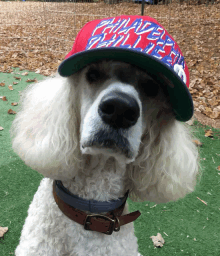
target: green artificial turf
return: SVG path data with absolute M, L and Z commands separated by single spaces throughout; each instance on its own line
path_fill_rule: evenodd
M 5 87 L 0 87 L 0 96 L 5 96 L 9 101 L 3 101 L 0 98 L 0 126 L 4 128 L 4 130 L 0 131 L 0 226 L 6 227 L 10 228 L 4 237 L 4 240 L 0 240 L 0 256 L 13 255 L 15 249 L 18 244 L 21 231 L 25 219 L 27 215 L 27 210 L 29 205 L 33 198 L 33 196 L 36 191 L 43 176 L 25 165 L 16 154 L 12 150 L 9 130 L 15 115 L 8 115 L 8 110 L 11 109 L 17 112 L 18 106 L 11 106 L 11 102 L 19 102 L 19 91 L 22 91 L 29 83 L 26 82 L 27 79 L 35 79 L 40 80 L 45 78 L 41 75 L 29 72 L 28 76 L 21 76 L 25 71 L 19 71 L 19 69 L 15 69 L 13 74 L 4 73 L 0 73 L 0 83 L 5 81 Z M 13 91 L 8 90 L 8 85 L 12 85 L 14 89 Z M 15 79 L 14 76 L 21 77 L 21 81 Z M 18 82 L 18 84 L 14 86 L 12 82 Z
M 196 122 L 191 128 L 195 130 L 195 135 L 203 144 L 200 151 L 202 170 L 203 174 L 200 182 L 197 186 L 195 191 L 183 199 L 165 204 L 157 205 L 151 202 L 135 203 L 128 199 L 130 211 L 140 210 L 142 214 L 134 223 L 135 227 L 135 233 L 138 238 L 139 250 L 143 256 L 159 255 L 164 256 L 180 255 L 213 256 L 220 256 L 219 240 L 220 227 L 218 219 L 220 212 L 220 205 L 219 201 L 220 195 L 220 173 L 217 169 L 220 164 L 220 131 L 215 129 L 213 138 L 205 137 L 205 130 L 211 128 L 202 126 L 200 123 Z M 16 68 L 13 74 L 0 73 L 0 83 L 5 81 L 5 87 L 0 87 L 0 96 L 6 96 L 8 100 L 7 102 L 0 100 L 0 124 L 4 129 L 0 133 L 0 226 L 8 227 L 9 231 L 5 234 L 4 239 L 0 240 L 0 256 L 13 255 L 15 249 L 18 244 L 21 230 L 27 215 L 28 207 L 39 185 L 42 176 L 24 164 L 11 148 L 11 143 L 9 130 L 15 115 L 9 115 L 7 112 L 10 108 L 17 112 L 18 106 L 11 106 L 11 102 L 18 102 L 19 98 L 19 91 L 23 90 L 27 85 L 26 78 L 41 80 L 43 76 L 30 72 L 27 77 L 21 75 L 24 71 L 20 71 Z M 165 240 L 165 245 L 161 248 L 154 248 L 152 241 L 149 237 L 160 232 Z M 14 90 L 10 91 L 7 86 L 15 81 L 20 82 L 16 85 L 13 85 Z M 21 81 L 15 80 L 14 75 L 22 77 Z M 201 202 L 197 197 L 205 201 L 207 205 Z

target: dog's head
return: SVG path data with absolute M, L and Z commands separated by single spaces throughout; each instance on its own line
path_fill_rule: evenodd
M 163 87 L 156 82 L 150 75 L 134 66 L 123 62 L 107 61 L 102 61 L 88 66 L 73 76 L 77 81 L 77 86 L 82 87 L 79 91 L 81 110 L 80 114 L 81 118 L 80 135 L 80 149 L 83 154 L 102 154 L 115 157 L 118 161 L 122 161 L 126 163 L 134 162 L 138 154 L 142 136 L 146 133 L 146 129 L 151 127 L 153 122 L 158 119 L 163 112 L 163 119 L 174 119 L 174 117 Z
M 55 179 L 70 180 L 76 176 L 81 167 L 81 163 L 86 163 L 87 159 L 97 155 L 96 159 L 109 159 L 113 167 L 115 162 L 119 163 L 123 167 L 125 178 L 129 180 L 130 197 L 134 200 L 138 199 L 162 202 L 178 199 L 194 189 L 196 175 L 198 171 L 198 153 L 186 126 L 176 120 L 172 109 L 166 89 L 162 84 L 157 83 L 155 78 L 150 75 L 145 71 L 126 63 L 111 61 L 103 61 L 98 63 L 90 64 L 68 78 L 57 76 L 32 85 L 25 90 L 21 102 L 21 108 L 14 121 L 11 129 L 13 137 L 13 148 L 25 162 L 29 166 L 46 176 Z

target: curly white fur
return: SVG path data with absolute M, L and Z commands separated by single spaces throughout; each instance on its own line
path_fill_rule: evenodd
M 110 75 L 107 80 L 94 86 L 89 85 L 85 75 L 89 67 L 68 78 L 57 76 L 29 86 L 24 92 L 21 101 L 21 108 L 14 121 L 11 130 L 13 141 L 13 148 L 25 163 L 45 176 L 41 183 L 28 211 L 28 216 L 22 231 L 20 242 L 16 250 L 16 256 L 68 256 L 99 256 L 104 255 L 113 256 L 138 256 L 137 240 L 134 234 L 133 223 L 122 226 L 120 232 L 115 232 L 110 236 L 95 232 L 87 231 L 79 224 L 72 221 L 61 212 L 55 202 L 52 193 L 52 179 L 61 179 L 65 187 L 75 194 L 86 199 L 93 199 L 103 201 L 120 198 L 129 188 L 130 192 L 129 197 L 135 201 L 144 201 L 149 200 L 157 203 L 166 202 L 180 198 L 193 191 L 196 183 L 196 177 L 198 173 L 198 152 L 191 139 L 191 135 L 187 125 L 175 120 L 168 101 L 162 91 L 154 98 L 143 96 L 135 82 L 130 84 L 119 81 L 115 75 L 116 70 L 128 70 L 128 64 L 108 62 L 99 65 Z M 102 122 L 97 113 L 97 107 L 102 96 L 114 90 L 118 90 L 133 96 L 139 104 L 141 114 L 135 126 L 126 130 L 122 130 L 118 134 L 126 137 L 130 146 L 130 159 L 122 153 L 98 148 L 83 147 L 90 139 L 94 139 L 95 133 L 98 129 L 104 128 L 106 132 L 111 132 L 110 128 Z M 143 72 L 133 67 L 134 76 L 144 76 Z M 127 204 L 123 213 L 128 213 Z M 123 76 L 127 75 L 129 71 L 124 71 Z

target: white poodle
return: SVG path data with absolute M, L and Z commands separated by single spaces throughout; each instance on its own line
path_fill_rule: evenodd
M 20 241 L 16 251 L 16 256 L 41 256 L 76 255 L 83 256 L 87 255 L 132 256 L 138 255 L 137 239 L 134 235 L 133 224 L 129 223 L 121 227 L 119 232 L 113 232 L 111 236 L 101 233 L 85 230 L 83 226 L 71 220 L 62 213 L 55 202 L 52 192 L 53 180 L 61 180 L 65 188 L 82 198 L 103 201 L 113 200 L 123 196 L 129 188 L 129 197 L 133 200 L 148 200 L 159 203 L 177 199 L 189 192 L 193 191 L 197 169 L 197 150 L 191 139 L 186 125 L 175 120 L 172 110 L 161 88 L 143 72 L 128 64 L 110 61 L 90 65 L 68 78 L 57 76 L 29 86 L 25 91 L 22 101 L 22 109 L 17 115 L 12 128 L 14 133 L 13 148 L 27 164 L 48 178 L 43 179 L 30 206 Z M 139 87 L 139 83 L 145 83 L 149 86 L 144 90 Z M 128 213 L 127 203 L 122 215 Z M 114 128 L 114 124 L 119 126 L 119 129 Z M 114 114 L 112 108 L 116 109 Z
M 194 190 L 198 168 L 198 153 L 186 124 L 176 120 L 166 89 L 148 74 L 139 68 L 131 64 L 118 61 L 103 60 L 87 65 L 72 75 L 67 77 L 56 76 L 31 85 L 24 91 L 21 101 L 21 109 L 12 124 L 13 148 L 26 164 L 45 176 L 40 185 L 28 210 L 28 215 L 23 228 L 19 244 L 14 254 L 20 256 L 139 256 L 138 250 L 137 239 L 134 234 L 133 220 L 139 216 L 139 211 L 129 215 L 126 199 L 128 189 L 129 197 L 134 201 L 152 201 L 158 203 L 167 202 L 181 198 Z

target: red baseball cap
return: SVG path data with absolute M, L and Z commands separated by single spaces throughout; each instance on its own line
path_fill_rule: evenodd
M 180 121 L 187 121 L 193 116 L 193 101 L 188 89 L 189 85 L 189 72 L 182 53 L 179 47 L 173 38 L 156 20 L 148 16 L 143 16 L 121 15 L 123 16 L 112 17 L 88 22 L 81 30 L 76 37 L 72 50 L 66 55 L 65 59 L 58 68 L 59 74 L 65 78 L 75 73 L 87 65 L 104 59 L 111 60 L 121 61 L 132 64 L 144 70 L 166 88 L 176 119 Z

